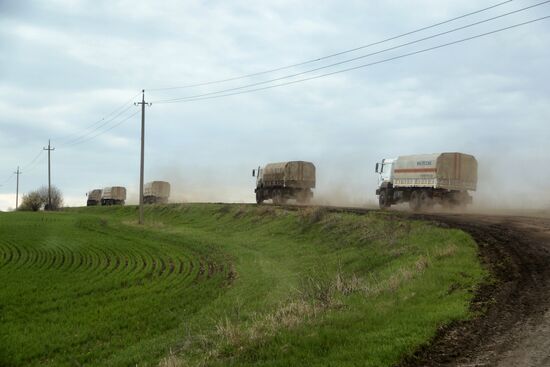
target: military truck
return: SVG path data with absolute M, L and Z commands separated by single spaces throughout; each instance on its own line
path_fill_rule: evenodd
M 100 189 L 94 189 L 87 193 L 87 206 L 95 206 L 100 204 L 101 202 L 102 194 L 102 190 Z
M 144 203 L 147 204 L 163 203 L 167 203 L 170 193 L 170 183 L 163 181 L 153 181 L 145 184 L 144 187 Z
M 441 153 L 401 156 L 393 159 L 384 159 L 376 165 L 375 170 L 379 175 L 379 184 L 376 192 L 378 196 L 380 208 L 388 208 L 392 205 L 408 202 L 410 207 L 413 211 L 431 209 L 436 203 L 448 208 L 463 207 L 472 202 L 472 198 L 468 192 L 477 190 L 477 173 L 478 165 L 474 156 L 462 153 L 453 152 L 451 153 Z
M 257 178 L 255 191 L 256 197 L 256 202 L 260 205 L 263 201 L 271 199 L 274 204 L 284 204 L 290 199 L 294 199 L 299 203 L 308 203 L 313 196 L 312 188 L 315 188 L 315 167 L 313 163 L 304 161 L 287 161 L 289 162 L 271 163 L 253 170 L 252 175 Z
M 105 187 L 103 190 L 101 200 L 101 205 L 124 205 L 126 198 L 126 187 L 114 186 L 112 187 Z

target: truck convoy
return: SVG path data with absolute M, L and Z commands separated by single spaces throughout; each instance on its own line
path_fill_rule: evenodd
M 144 203 L 147 204 L 163 203 L 167 203 L 170 193 L 170 183 L 163 181 L 153 181 L 145 184 L 144 189 Z
M 376 163 L 375 171 L 379 174 L 379 184 L 376 192 L 378 196 L 380 208 L 388 208 L 392 205 L 408 202 L 411 209 L 417 211 L 431 208 L 437 203 L 449 208 L 464 206 L 472 202 L 472 198 L 467 191 L 476 191 L 477 181 L 477 160 L 471 155 L 460 153 L 436 153 L 429 154 L 402 156 L 392 159 L 383 159 L 380 163 Z
M 126 187 L 114 186 L 112 187 L 105 187 L 102 194 L 101 199 L 101 205 L 124 205 L 126 198 Z
M 469 192 L 477 189 L 477 177 L 478 163 L 473 155 L 455 152 L 400 156 L 396 158 L 384 159 L 376 165 L 375 170 L 379 175 L 379 183 L 376 192 L 380 208 L 384 209 L 396 204 L 407 203 L 413 211 L 429 209 L 438 204 L 448 208 L 462 207 L 473 202 Z M 256 180 L 255 196 L 258 205 L 269 199 L 275 204 L 284 204 L 291 198 L 299 203 L 308 203 L 313 196 L 312 190 L 316 185 L 316 169 L 313 163 L 305 161 L 286 161 L 288 162 L 271 163 L 253 170 L 252 175 Z M 126 198 L 126 187 L 114 186 L 102 189 L 94 189 L 87 193 L 87 205 L 124 205 Z M 144 185 L 144 204 L 167 203 L 171 188 L 170 183 L 165 181 L 151 181 Z
M 268 164 L 264 167 L 258 167 L 257 171 L 253 170 L 252 176 L 257 178 L 255 191 L 256 197 L 256 201 L 259 205 L 265 200 L 271 199 L 274 204 L 282 204 L 286 203 L 288 199 L 294 199 L 299 203 L 307 203 L 313 197 L 313 193 L 311 189 L 315 188 L 315 167 L 312 162 L 300 161 L 287 161 L 289 162 L 272 163 Z
M 95 189 L 87 193 L 87 206 L 95 206 L 100 204 L 101 203 L 102 191 L 101 189 Z

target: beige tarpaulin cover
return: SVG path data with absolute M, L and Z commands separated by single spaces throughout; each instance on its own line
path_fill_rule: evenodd
M 477 184 L 477 160 L 471 155 L 460 153 L 436 153 L 434 154 L 425 154 L 419 155 L 401 156 L 397 158 L 393 165 L 393 181 L 394 187 L 429 187 L 463 191 L 466 190 L 476 190 Z
M 145 184 L 144 189 L 144 196 L 153 196 L 161 198 L 168 198 L 170 194 L 170 183 L 169 183 L 165 181 L 153 181 Z
M 102 198 L 104 199 L 121 200 L 126 200 L 126 188 L 124 187 L 115 186 L 113 187 L 107 187 L 103 189 L 103 194 Z
M 309 188 L 315 188 L 315 167 L 312 162 L 300 161 L 289 161 L 287 162 L 271 163 L 266 165 L 263 169 L 262 174 L 263 183 L 267 185 L 296 187 Z
M 102 190 L 100 189 L 94 189 L 88 193 L 88 200 L 91 200 L 100 201 L 102 196 Z

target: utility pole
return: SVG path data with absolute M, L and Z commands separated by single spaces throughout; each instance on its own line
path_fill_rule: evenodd
M 48 146 L 46 149 L 44 146 L 43 150 L 47 150 L 48 152 L 48 203 L 47 210 L 51 210 L 51 171 L 50 152 L 53 150 L 55 150 L 55 148 L 51 148 L 50 141 L 49 139 L 48 141 Z
M 142 102 L 136 102 L 135 105 L 141 105 L 141 148 L 140 171 L 140 178 L 139 201 L 139 224 L 144 224 L 143 215 L 143 197 L 144 175 L 144 150 L 145 128 L 145 107 L 146 105 L 150 106 L 152 104 L 145 102 L 144 94 L 145 90 L 142 90 Z
M 17 167 L 17 171 L 13 173 L 17 175 L 16 194 L 16 206 L 15 210 L 17 211 L 18 205 L 18 200 L 19 182 L 19 175 L 23 173 L 20 170 L 19 166 Z

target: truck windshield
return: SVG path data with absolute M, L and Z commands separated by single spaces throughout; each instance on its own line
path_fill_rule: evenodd
M 392 163 L 385 163 L 383 164 L 382 165 L 380 174 L 384 180 L 388 180 L 390 177 L 392 169 Z

